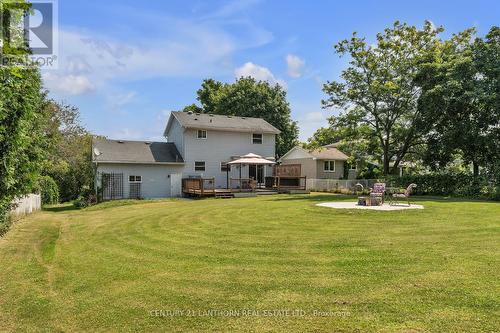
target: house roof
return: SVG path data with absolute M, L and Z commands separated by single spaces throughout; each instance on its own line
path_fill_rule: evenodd
M 317 149 L 307 150 L 301 147 L 297 146 L 293 148 L 279 159 L 281 160 L 286 160 L 290 155 L 290 159 L 310 158 L 324 160 L 341 160 L 343 161 L 348 160 L 349 156 L 348 156 L 336 148 L 331 145 L 327 145 L 329 146 L 324 146 Z
M 199 113 L 176 111 L 172 111 L 165 132 L 166 136 L 174 117 L 180 123 L 182 127 L 187 128 L 228 131 L 243 132 L 251 132 L 275 134 L 279 134 L 280 131 L 263 119 L 259 118 L 230 116 L 222 115 L 216 115 L 204 113 Z
M 321 147 L 317 149 L 309 151 L 309 154 L 318 159 L 340 160 L 347 160 L 349 157 L 345 154 L 336 148 L 330 146 L 328 147 Z
M 92 158 L 93 162 L 106 163 L 123 163 L 146 164 L 168 164 L 183 163 L 182 157 L 174 143 L 138 141 L 109 140 L 108 139 L 93 139 Z

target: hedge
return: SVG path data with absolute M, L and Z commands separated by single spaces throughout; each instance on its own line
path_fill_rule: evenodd
M 473 175 L 468 173 L 430 173 L 432 174 L 414 175 L 407 175 L 400 177 L 392 177 L 386 180 L 392 186 L 401 187 L 405 188 L 412 183 L 418 184 L 413 193 L 417 195 L 425 195 L 454 196 L 472 198 L 482 198 L 500 200 L 500 187 L 484 176 L 480 176 L 478 179 L 474 179 Z

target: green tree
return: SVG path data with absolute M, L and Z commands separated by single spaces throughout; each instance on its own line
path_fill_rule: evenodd
M 48 125 L 46 129 L 46 135 L 49 140 L 49 144 L 48 148 L 50 152 L 44 166 L 44 173 L 54 179 L 59 188 L 61 202 L 75 200 L 86 188 L 92 187 L 93 175 L 91 163 L 91 147 L 92 135 L 81 125 L 79 109 L 71 105 L 51 101 L 47 104 L 46 111 L 49 116 Z
M 256 117 L 264 119 L 281 131 L 281 134 L 277 136 L 276 147 L 276 154 L 280 157 L 298 143 L 298 128 L 296 123 L 291 118 L 291 113 L 289 104 L 286 99 L 286 92 L 278 85 L 272 85 L 265 81 L 257 81 L 250 77 L 243 77 L 238 79 L 233 83 L 224 83 L 209 79 L 203 81 L 202 86 L 197 92 L 197 98 L 201 105 L 198 111 L 215 114 L 230 115 L 245 117 Z M 196 110 L 196 106 L 190 105 L 185 110 Z
M 393 170 L 395 170 L 406 155 L 422 143 L 421 137 L 427 130 L 417 106 L 420 90 L 415 81 L 421 63 L 434 53 L 440 42 L 437 35 L 444 29 L 433 27 L 430 22 L 425 22 L 422 30 L 397 21 L 391 27 L 376 35 L 376 45 L 369 45 L 364 38 L 359 38 L 355 32 L 351 39 L 341 41 L 334 47 L 341 56 L 348 54 L 350 58 L 349 66 L 341 74 L 341 81 L 326 82 L 323 90 L 329 97 L 322 102 L 325 108 L 335 107 L 343 110 L 334 122 L 337 131 L 347 128 L 345 139 L 362 139 L 367 142 L 372 142 L 375 137 L 381 150 L 384 175 L 390 173 L 390 161 L 394 160 Z
M 12 65 L 8 66 L 0 66 L 0 221 L 4 220 L 12 201 L 15 197 L 30 193 L 35 183 L 41 167 L 41 162 L 44 158 L 46 143 L 43 131 L 45 126 L 46 116 L 44 112 L 45 97 L 38 68 Z M 4 15 L 4 7 L 0 5 L 0 15 Z M 1 56 L 6 49 L 3 47 Z M 8 27 L 2 26 L 3 30 Z
M 427 148 L 424 161 L 433 168 L 443 167 L 453 161 L 455 154 L 459 152 L 464 162 L 472 164 L 475 178 L 479 176 L 479 166 L 493 165 L 500 157 L 499 146 L 500 131 L 499 126 L 500 122 L 499 83 L 500 71 L 498 63 L 498 58 L 500 54 L 499 29 L 494 26 L 484 40 L 479 38 L 473 40 L 474 30 L 470 29 L 453 37 L 442 44 L 440 50 L 432 60 L 423 67 L 420 75 L 417 80 L 422 89 L 422 93 L 419 103 L 425 122 L 434 125 L 427 136 Z

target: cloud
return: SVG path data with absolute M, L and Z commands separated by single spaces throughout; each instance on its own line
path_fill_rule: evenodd
M 112 132 L 112 134 L 108 137 L 116 139 L 133 140 L 140 140 L 144 139 L 144 135 L 143 132 L 138 130 L 126 128 L 122 128 L 122 129 Z
M 52 91 L 65 95 L 78 95 L 90 92 L 94 90 L 95 86 L 91 82 L 87 76 L 81 75 L 60 75 L 52 72 L 48 72 L 43 74 L 43 80 L 46 88 Z
M 252 6 L 257 1 L 249 0 L 237 5 L 227 5 L 213 11 L 214 15 L 208 19 L 200 18 L 180 19 L 149 12 L 123 12 L 124 16 L 131 15 L 131 20 L 140 28 L 146 25 L 155 33 L 117 36 L 105 35 L 97 31 L 79 29 L 74 27 L 59 27 L 59 69 L 50 71 L 51 74 L 45 75 L 47 88 L 54 88 L 55 93 L 70 94 L 81 94 L 89 91 L 91 87 L 99 91 L 105 91 L 107 87 L 117 83 L 159 78 L 184 77 L 204 77 L 230 74 L 232 67 L 232 56 L 235 52 L 264 45 L 274 39 L 270 32 L 256 25 L 248 19 L 233 19 L 226 17 Z M 52 79 L 59 76 L 64 82 L 77 80 L 81 88 L 67 89 Z
M 293 78 L 298 78 L 302 76 L 302 72 L 301 72 L 305 64 L 305 61 L 296 55 L 288 54 L 286 57 L 287 69 L 288 75 Z
M 108 108 L 112 111 L 117 112 L 121 114 L 125 114 L 128 113 L 121 109 L 124 109 L 122 108 L 134 101 L 137 95 L 138 94 L 134 91 L 129 91 L 131 92 L 109 93 L 108 93 L 106 97 Z
M 248 62 L 240 67 L 236 68 L 234 73 L 236 78 L 244 77 L 248 77 L 248 76 L 252 77 L 257 80 L 266 81 L 274 85 L 279 83 L 285 90 L 287 86 L 285 81 L 281 79 L 276 78 L 272 72 L 268 68 L 261 66 L 255 64 L 251 62 Z
M 253 6 L 261 2 L 261 0 L 241 0 L 237 1 L 231 1 L 217 9 L 213 12 L 208 15 L 209 18 L 216 17 L 228 17 L 248 9 Z

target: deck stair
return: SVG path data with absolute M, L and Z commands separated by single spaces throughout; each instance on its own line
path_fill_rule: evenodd
M 217 189 L 215 192 L 215 198 L 234 198 L 234 195 L 231 190 Z

